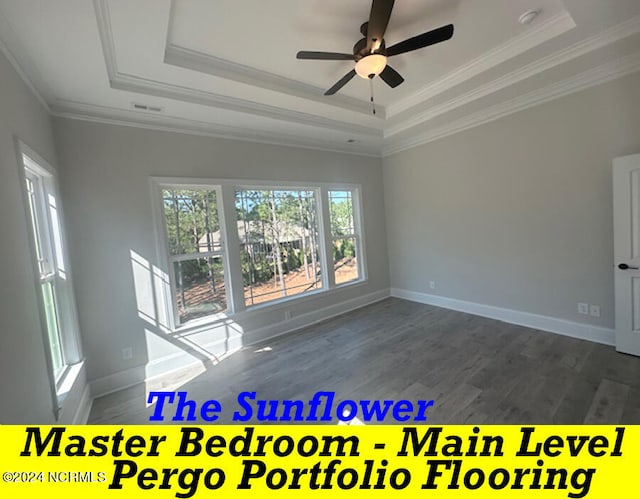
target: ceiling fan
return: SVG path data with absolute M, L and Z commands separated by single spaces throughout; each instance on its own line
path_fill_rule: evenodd
M 453 36 L 454 26 L 450 24 L 413 37 L 386 48 L 385 44 L 384 35 L 389 22 L 394 4 L 394 0 L 373 0 L 369 20 L 360 26 L 360 31 L 364 37 L 353 46 L 353 54 L 310 51 L 301 51 L 297 53 L 297 59 L 316 60 L 355 60 L 355 67 L 327 91 L 324 95 L 333 95 L 345 85 L 357 74 L 363 78 L 372 80 L 377 75 L 393 89 L 402 83 L 404 79 L 397 71 L 387 64 L 387 58 L 412 51 L 448 40 Z

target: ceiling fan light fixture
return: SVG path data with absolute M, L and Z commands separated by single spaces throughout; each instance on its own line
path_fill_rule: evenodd
M 371 75 L 378 76 L 385 68 L 387 64 L 387 57 L 381 54 L 371 54 L 361 59 L 356 63 L 355 68 L 356 73 L 361 77 L 365 79 L 370 79 Z

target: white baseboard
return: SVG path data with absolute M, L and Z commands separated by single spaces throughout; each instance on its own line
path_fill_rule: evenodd
M 250 340 L 248 344 L 255 344 L 282 335 L 291 333 L 297 330 L 349 312 L 378 302 L 390 297 L 390 289 L 385 289 L 373 293 L 355 298 L 336 304 L 293 317 L 289 320 L 269 325 L 253 331 L 249 332 Z
M 615 344 L 615 332 L 611 329 L 584 324 L 557 318 L 481 304 L 423 293 L 400 289 L 391 288 L 391 296 L 421 303 L 481 316 L 531 328 L 612 346 Z
M 388 288 L 376 292 L 361 296 L 303 314 L 295 316 L 290 319 L 252 330 L 247 331 L 240 337 L 234 339 L 234 350 L 286 334 L 294 331 L 388 298 L 391 294 Z M 190 355 L 178 353 L 169 355 L 152 361 L 146 366 L 141 366 L 129 369 L 93 380 L 89 383 L 91 397 L 95 398 L 124 389 L 160 376 L 192 368 L 203 362 Z M 218 347 L 224 347 L 224 353 L 230 353 L 226 338 L 203 346 L 206 351 L 215 352 Z
M 154 359 L 148 362 L 145 368 L 145 382 L 149 380 L 198 365 L 204 368 L 206 361 L 216 362 L 225 357 L 239 350 L 246 345 L 244 334 L 237 333 L 236 335 L 220 339 L 207 343 L 199 345 L 199 348 L 202 352 L 202 359 L 195 358 L 193 354 L 185 351 L 181 351 Z
M 98 378 L 89 382 L 90 390 L 92 398 L 96 398 L 102 396 L 136 385 L 145 381 L 146 375 L 144 366 L 138 366 L 133 368 L 127 369 L 104 377 Z
M 56 423 L 66 425 L 86 424 L 88 420 L 93 400 L 91 396 L 90 388 L 86 376 L 85 364 L 83 360 L 68 367 L 61 384 L 58 387 L 58 399 L 59 409 L 57 414 Z
M 92 405 L 93 399 L 91 396 L 91 392 L 90 385 L 87 383 L 84 387 L 77 409 L 72 421 L 72 425 L 82 425 L 87 424 L 89 417 Z

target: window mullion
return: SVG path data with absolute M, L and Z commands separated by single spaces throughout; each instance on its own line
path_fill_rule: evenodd
M 367 266 L 366 253 L 364 250 L 365 240 L 363 222 L 362 199 L 362 190 L 361 189 L 353 191 L 353 205 L 354 229 L 356 233 L 354 237 L 357 243 L 358 274 L 360 279 L 367 279 Z
M 233 313 L 237 313 L 246 309 L 244 294 L 244 287 L 240 249 L 240 242 L 237 229 L 237 216 L 235 202 L 235 189 L 233 185 L 226 184 L 221 187 L 221 208 L 222 216 L 220 216 L 221 226 L 226 253 L 226 269 L 228 277 L 228 297 L 229 307 Z
M 327 188 L 320 188 L 320 207 L 321 225 L 319 223 L 320 237 L 323 243 L 320 248 L 320 251 L 324 270 L 323 275 L 323 286 L 327 289 L 331 289 L 335 287 L 335 280 L 333 258 L 333 242 L 331 226 L 330 206 L 328 192 Z
M 224 257 L 223 251 L 216 251 L 212 252 L 192 253 L 177 255 L 172 255 L 168 257 L 170 263 L 187 261 L 190 260 L 200 259 L 215 258 Z

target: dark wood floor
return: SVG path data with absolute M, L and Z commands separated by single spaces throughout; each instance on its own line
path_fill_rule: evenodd
M 200 401 L 219 399 L 224 408 L 236 408 L 236 395 L 245 390 L 256 391 L 261 399 L 308 399 L 317 391 L 335 391 L 339 399 L 434 399 L 428 422 L 434 424 L 640 424 L 640 358 L 620 354 L 610 347 L 434 307 L 396 299 L 384 301 L 260 345 L 246 348 L 215 364 L 208 365 L 201 373 L 187 372 L 155 381 L 152 386 L 139 385 L 95 400 L 89 422 L 97 424 L 147 424 L 152 410 L 144 406 L 148 388 L 188 391 L 190 398 Z M 220 423 L 230 423 L 230 411 L 224 411 Z

